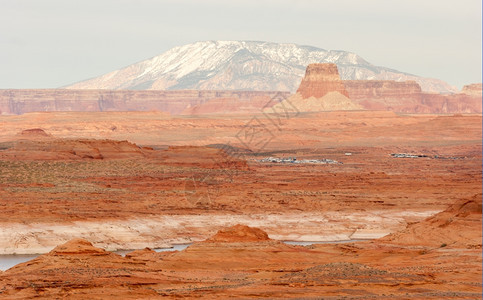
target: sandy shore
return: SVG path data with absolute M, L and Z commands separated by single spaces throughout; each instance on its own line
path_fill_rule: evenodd
M 204 240 L 222 227 L 238 224 L 247 224 L 261 228 L 267 232 L 272 239 L 281 240 L 304 241 L 332 241 L 356 239 L 371 239 L 381 237 L 405 227 L 408 221 L 421 220 L 439 211 L 375 211 L 354 212 L 294 213 L 237 215 L 169 215 L 152 218 L 135 218 L 124 220 L 80 221 L 60 224 L 38 223 L 31 224 L 5 223 L 1 224 L 0 239 L 0 254 L 29 254 L 46 253 L 56 246 L 74 238 L 83 238 L 91 240 L 97 246 L 112 251 L 124 249 L 161 248 L 177 244 Z

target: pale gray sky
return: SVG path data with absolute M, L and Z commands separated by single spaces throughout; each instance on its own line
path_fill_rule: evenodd
M 228 1 L 216 0 L 78 0 L 0 0 L 0 88 L 54 88 L 100 75 L 157 55 L 173 47 L 203 40 L 251 40 L 294 43 L 319 47 L 328 50 L 343 50 L 355 52 L 371 63 L 422 76 L 442 79 L 460 88 L 467 83 L 481 82 L 482 48 L 482 5 L 481 0 L 259 0 Z

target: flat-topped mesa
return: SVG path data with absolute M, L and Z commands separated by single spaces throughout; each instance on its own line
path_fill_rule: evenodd
M 338 92 L 347 97 L 349 96 L 340 77 L 336 64 L 330 63 L 318 63 L 308 65 L 305 75 L 297 91 L 297 93 L 301 94 L 304 99 L 311 97 L 320 98 L 331 92 Z
M 391 80 L 345 80 L 343 83 L 351 99 L 355 100 L 378 99 L 412 99 L 417 100 L 420 98 L 422 91 L 418 83 L 414 81 L 405 81 L 399 82 Z
M 234 103 L 241 102 L 245 103 L 257 98 L 270 99 L 280 94 L 288 96 L 290 92 L 264 91 L 237 91 L 227 90 L 223 91 L 209 90 L 97 90 L 44 89 L 30 89 L 16 90 L 8 89 L 4 90 L 0 89 L 0 114 L 22 114 L 32 112 L 57 111 L 98 112 L 145 111 L 167 112 L 166 117 L 170 114 L 178 114 L 190 107 L 201 105 L 206 102 L 219 99 L 228 99 Z
M 482 83 L 477 83 L 473 84 L 465 85 L 462 90 L 461 93 L 474 96 L 482 96 Z

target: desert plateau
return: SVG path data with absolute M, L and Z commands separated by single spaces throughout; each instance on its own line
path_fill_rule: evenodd
M 53 299 L 95 300 L 174 299 L 291 299 L 304 300 L 483 299 L 483 169 L 482 2 L 477 0 L 371 1 L 210 0 L 144 1 L 89 0 L 79 1 L 46 0 L 0 1 L 0 300 Z
M 96 110 L 26 112 L 11 110 L 0 117 L 0 227 L 0 258 L 28 255 L 32 259 L 0 272 L 0 297 L 8 299 L 40 298 L 99 299 L 131 299 L 164 297 L 249 298 L 399 299 L 475 299 L 480 297 L 482 285 L 481 234 L 482 187 L 481 173 L 482 147 L 481 86 L 467 86 L 460 94 L 426 96 L 415 83 L 363 81 L 344 83 L 335 64 L 310 64 L 296 93 L 263 92 L 243 93 L 245 100 L 229 92 L 179 92 L 198 99 L 198 103 L 158 100 L 175 109 L 163 111 L 113 111 Z M 74 95 L 68 90 L 3 92 L 8 95 Z M 140 105 L 147 100 L 128 92 Z M 37 105 L 35 100 L 20 100 L 23 105 Z M 8 107 L 19 107 L 13 96 Z

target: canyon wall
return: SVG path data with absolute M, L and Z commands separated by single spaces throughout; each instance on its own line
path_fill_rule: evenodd
M 257 113 L 288 98 L 292 95 L 288 92 L 242 91 L 204 91 L 184 90 L 172 91 L 150 90 L 83 90 L 49 89 L 11 90 L 0 90 L 0 114 L 21 114 L 31 112 L 56 111 L 163 111 L 174 115 L 179 114 L 195 115 L 217 113 Z M 369 80 L 341 81 L 338 77 L 337 69 L 333 69 L 329 64 L 317 64 L 308 66 L 306 77 L 302 81 L 297 93 L 298 97 L 291 99 L 304 107 L 307 106 L 325 110 L 353 109 L 384 110 L 407 113 L 482 113 L 482 84 L 473 84 L 465 86 L 460 93 L 447 95 L 426 93 L 422 92 L 421 87 L 414 81 L 399 82 L 384 80 Z
M 169 91 L 147 90 L 82 90 L 50 89 L 10 90 L 0 90 L 0 114 L 21 114 L 29 112 L 54 111 L 161 111 L 178 114 L 187 109 L 204 103 L 208 101 L 221 98 L 233 102 L 249 102 L 253 99 L 262 97 L 267 100 L 278 97 L 288 97 L 289 92 L 243 91 L 197 91 L 189 90 Z
M 423 92 L 419 84 L 415 81 L 405 81 L 401 82 L 390 80 L 341 80 L 336 65 L 329 63 L 327 64 L 312 64 L 307 67 L 306 74 L 302 80 L 296 95 L 287 100 L 301 111 L 340 110 L 356 110 L 360 109 L 371 110 L 382 110 L 406 113 L 426 113 L 435 114 L 458 113 L 482 113 L 482 84 L 473 84 L 465 86 L 461 92 L 456 94 L 440 94 Z
M 349 98 L 355 101 L 368 110 L 388 110 L 397 112 L 412 113 L 482 113 L 481 84 L 466 85 L 460 93 L 447 95 L 422 92 L 421 87 L 414 81 L 397 82 L 393 81 L 367 80 L 369 81 L 355 80 L 357 81 L 343 81 L 345 88 L 349 94 Z
M 466 85 L 464 86 L 461 92 L 464 94 L 472 95 L 481 97 L 482 95 L 482 83 L 475 83 L 477 84 L 472 84 Z

